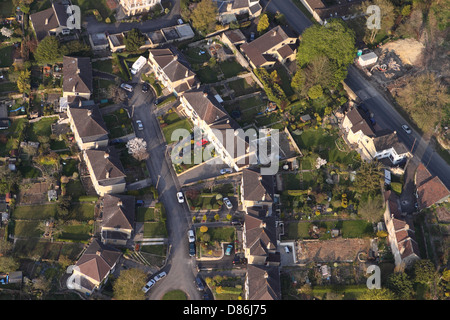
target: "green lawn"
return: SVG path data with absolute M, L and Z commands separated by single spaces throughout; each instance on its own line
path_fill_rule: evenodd
M 3 93 L 16 92 L 18 91 L 17 84 L 14 82 L 3 82 L 1 86 L 0 87 L 0 94 Z
M 235 228 L 233 227 L 210 227 L 207 232 L 210 236 L 210 241 L 227 242 L 233 242 L 234 240 Z M 197 235 L 201 234 L 199 227 L 196 231 Z
M 35 220 L 20 220 L 18 221 L 14 221 L 14 227 L 13 232 L 14 236 L 19 237 L 24 237 L 29 238 L 40 237 L 43 233 L 44 232 L 38 229 L 38 227 L 40 222 L 39 220 L 33 221 Z
M 199 54 L 200 51 L 205 51 L 198 47 L 190 47 L 192 48 L 188 48 L 183 51 L 183 54 L 191 64 L 199 64 L 197 63 L 203 64 L 203 63 L 208 61 L 211 57 L 207 51 L 203 54 Z
M 144 238 L 148 238 L 157 237 L 157 238 L 162 237 L 167 237 L 167 232 L 166 227 L 164 222 L 145 222 L 144 225 Z
M 19 148 L 20 143 L 23 139 L 23 136 L 28 123 L 28 120 L 25 118 L 21 118 L 15 120 L 11 122 L 11 126 L 5 130 L 0 130 L 0 134 L 6 135 L 7 143 L 0 143 L 0 157 L 7 156 L 11 150 Z
M 233 90 L 234 90 L 234 95 L 236 96 L 240 96 L 258 91 L 259 87 L 254 82 L 250 84 L 248 83 L 246 79 L 241 78 L 233 81 L 227 82 L 228 87 Z
M 186 118 L 181 120 L 164 127 L 162 129 L 165 139 L 168 144 L 175 142 L 172 138 L 172 133 L 177 129 L 185 129 L 189 131 L 190 132 L 192 132 L 192 125 L 188 118 Z
M 145 208 L 141 207 L 137 209 L 136 220 L 138 222 L 143 222 L 154 221 L 155 219 L 155 208 Z
M 72 176 L 74 172 L 78 172 L 77 165 L 78 165 L 78 161 L 74 159 L 67 159 L 65 160 L 61 160 L 62 170 L 61 169 L 61 174 L 68 177 Z
M 162 298 L 162 300 L 187 300 L 187 298 L 186 293 L 180 290 L 173 290 L 164 294 L 164 295 Z
M 92 63 L 92 68 L 102 72 L 104 72 L 112 74 L 113 72 L 112 64 L 112 60 L 108 59 L 109 60 L 102 60 L 96 61 Z
M 30 123 L 27 130 L 27 136 L 30 141 L 38 141 L 38 137 L 41 136 L 45 136 L 49 137 L 51 134 L 51 125 L 57 121 L 59 117 L 53 117 L 49 118 L 45 118 L 33 123 Z
M 84 241 L 89 240 L 91 236 L 90 234 L 93 230 L 93 226 L 92 225 L 84 224 L 80 224 L 78 225 L 72 225 L 64 226 L 63 230 L 61 234 L 58 238 L 61 239 L 65 239 L 77 241 Z
M 16 206 L 12 214 L 12 218 L 16 219 L 37 220 L 43 220 L 55 217 L 57 210 L 57 203 L 52 203 L 54 204 L 42 205 L 20 206 Z
M 196 71 L 196 73 L 202 83 L 213 83 L 218 82 L 217 71 L 212 68 L 208 66 L 204 67 L 203 66 L 200 70 Z
M 72 197 L 72 201 L 78 201 L 78 200 L 80 196 L 84 196 L 86 194 L 84 189 L 82 185 L 80 180 L 70 180 L 68 184 L 67 182 L 66 189 L 66 193 Z
M 241 72 L 245 70 L 244 69 L 237 61 L 233 60 L 231 61 L 226 61 L 219 63 L 219 66 L 223 73 L 225 77 L 226 78 L 230 78 L 236 76 Z
M 125 109 L 122 108 L 103 116 L 106 126 L 110 133 L 110 138 L 112 139 L 121 137 L 129 134 L 134 132 L 131 121 Z
M 94 218 L 94 213 L 95 203 L 91 202 L 79 202 L 81 203 L 76 203 L 72 204 L 72 206 L 70 210 L 70 217 L 79 221 L 84 221 L 93 220 Z
M 0 68 L 10 67 L 12 65 L 13 61 L 13 56 L 14 46 L 12 45 L 8 45 L 6 46 L 0 46 Z

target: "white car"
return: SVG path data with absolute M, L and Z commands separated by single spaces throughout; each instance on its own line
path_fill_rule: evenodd
M 156 282 L 156 281 L 152 279 L 141 289 L 145 292 L 143 293 L 147 293 L 148 291 Z
M 188 236 L 189 242 L 195 242 L 195 238 L 193 230 L 188 230 Z
M 406 125 L 402 125 L 402 128 L 406 133 L 410 134 L 412 132 L 410 128 Z
M 225 197 L 224 199 L 223 197 L 223 201 L 226 206 L 228 209 L 232 209 L 233 206 L 232 205 L 231 200 L 230 202 L 229 198 Z
M 121 88 L 127 91 L 131 92 L 133 91 L 133 87 L 131 85 L 124 83 L 123 82 L 120 86 Z
M 179 203 L 184 203 L 184 197 L 182 192 L 178 192 L 177 194 L 177 198 Z
M 167 275 L 166 272 L 165 273 L 164 271 L 160 273 L 154 277 L 154 279 L 156 282 L 160 280 L 166 276 Z
M 220 174 L 225 175 L 223 174 L 228 174 L 232 173 L 232 169 L 230 168 L 225 168 L 220 170 Z
M 143 130 L 143 125 L 141 120 L 136 120 L 136 123 L 138 127 L 138 130 L 141 130 L 139 131 Z
M 182 19 L 178 19 L 177 21 L 179 25 L 182 25 L 184 23 Z

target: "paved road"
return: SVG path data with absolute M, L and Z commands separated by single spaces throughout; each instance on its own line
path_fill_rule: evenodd
M 172 4 L 172 9 L 169 14 L 157 19 L 153 20 L 149 20 L 141 22 L 131 22 L 127 23 L 123 22 L 119 22 L 108 24 L 102 22 L 98 22 L 95 17 L 91 15 L 84 17 L 83 26 L 89 34 L 101 33 L 106 32 L 113 34 L 131 30 L 131 29 L 135 28 L 139 29 L 143 33 L 160 29 L 165 27 L 172 26 L 177 24 L 177 19 L 181 18 L 180 13 L 180 0 L 171 0 Z
M 429 142 L 421 137 L 418 133 L 413 130 L 412 134 L 407 134 L 402 130 L 401 125 L 408 123 L 395 109 L 392 105 L 373 85 L 352 65 L 348 69 L 348 75 L 345 81 L 349 86 L 366 104 L 371 112 L 375 114 L 374 118 L 381 127 L 397 131 L 399 138 L 414 155 L 418 159 L 426 166 L 433 175 L 437 175 L 449 189 L 450 187 L 450 166 L 434 151 Z M 313 23 L 289 0 L 272 0 L 267 9 L 272 12 L 279 11 L 284 14 L 289 24 L 294 30 L 300 34 Z M 262 0 L 261 3 L 266 6 L 268 0 Z
M 166 278 L 157 283 L 147 294 L 149 299 L 154 300 L 159 300 L 168 291 L 176 289 L 180 289 L 188 295 L 189 299 L 196 300 L 201 299 L 200 294 L 196 289 L 194 283 L 194 279 L 197 272 L 196 267 L 195 260 L 188 255 L 188 248 L 187 231 L 190 226 L 190 214 L 186 204 L 179 204 L 176 198 L 176 193 L 180 188 L 178 181 L 170 163 L 170 159 L 166 154 L 166 146 L 159 128 L 159 123 L 154 113 L 154 98 L 151 92 L 144 94 L 141 90 L 141 85 L 137 84 L 129 101 L 130 106 L 134 105 L 133 122 L 139 118 L 144 126 L 144 130 L 140 131 L 136 130 L 137 136 L 143 138 L 147 141 L 150 157 L 147 161 L 147 165 L 154 185 L 158 184 L 157 188 L 160 196 L 160 200 L 164 205 L 166 209 L 167 219 L 166 223 L 168 231 L 169 245 L 171 247 L 166 267 L 162 269 L 168 273 Z M 136 77 L 133 82 L 137 82 Z

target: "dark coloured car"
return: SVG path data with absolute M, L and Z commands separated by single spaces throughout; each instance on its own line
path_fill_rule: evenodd
M 195 283 L 197 287 L 197 288 L 199 291 L 203 291 L 205 288 L 204 284 L 202 279 L 197 275 L 197 277 L 195 279 Z
M 196 252 L 196 250 L 195 243 L 191 242 L 189 244 L 189 254 L 191 257 L 195 256 Z
M 149 90 L 149 85 L 147 83 L 143 83 L 142 87 L 142 91 L 143 93 L 147 93 Z
M 136 202 L 136 206 L 139 207 L 143 206 L 144 205 L 144 201 L 142 200 L 137 200 Z

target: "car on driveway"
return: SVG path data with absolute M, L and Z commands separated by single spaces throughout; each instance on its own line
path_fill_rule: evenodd
M 133 87 L 131 85 L 124 83 L 123 83 L 119 86 L 123 89 L 129 92 L 133 92 Z
M 178 192 L 177 195 L 177 199 L 179 203 L 184 203 L 184 197 L 182 192 Z
M 148 84 L 144 82 L 142 85 L 142 91 L 143 93 L 147 93 L 149 90 L 149 86 Z
M 225 255 L 229 256 L 230 255 L 233 248 L 233 245 L 231 244 L 229 244 L 226 249 L 225 254 Z
M 144 129 L 143 126 L 142 121 L 140 120 L 136 120 L 136 123 L 138 127 L 138 130 L 142 131 Z
M 156 282 L 167 276 L 167 273 L 164 271 L 160 273 L 154 277 L 154 279 Z
M 151 280 L 147 282 L 147 284 L 141 289 L 145 292 L 143 293 L 147 293 L 149 290 L 156 282 L 154 279 L 151 279 Z
M 220 174 L 223 174 L 221 175 L 232 173 L 232 169 L 230 168 L 224 168 L 220 170 Z
M 202 278 L 199 278 L 201 277 L 197 275 L 197 277 L 195 279 L 195 283 L 197 287 L 197 288 L 199 291 L 203 291 L 205 288 Z
M 193 242 L 195 242 L 195 237 L 194 232 L 191 228 L 189 231 L 188 229 L 188 238 L 190 243 Z
M 195 256 L 196 252 L 195 244 L 194 242 L 190 242 L 189 245 L 189 254 L 191 257 Z
M 231 202 L 228 197 L 224 197 L 226 198 L 223 198 L 223 202 L 228 209 L 232 209 L 233 207 L 232 203 Z
M 410 126 L 408 126 L 404 124 L 403 126 L 402 124 L 402 129 L 408 134 L 410 134 L 412 132 L 410 128 L 408 127 Z

